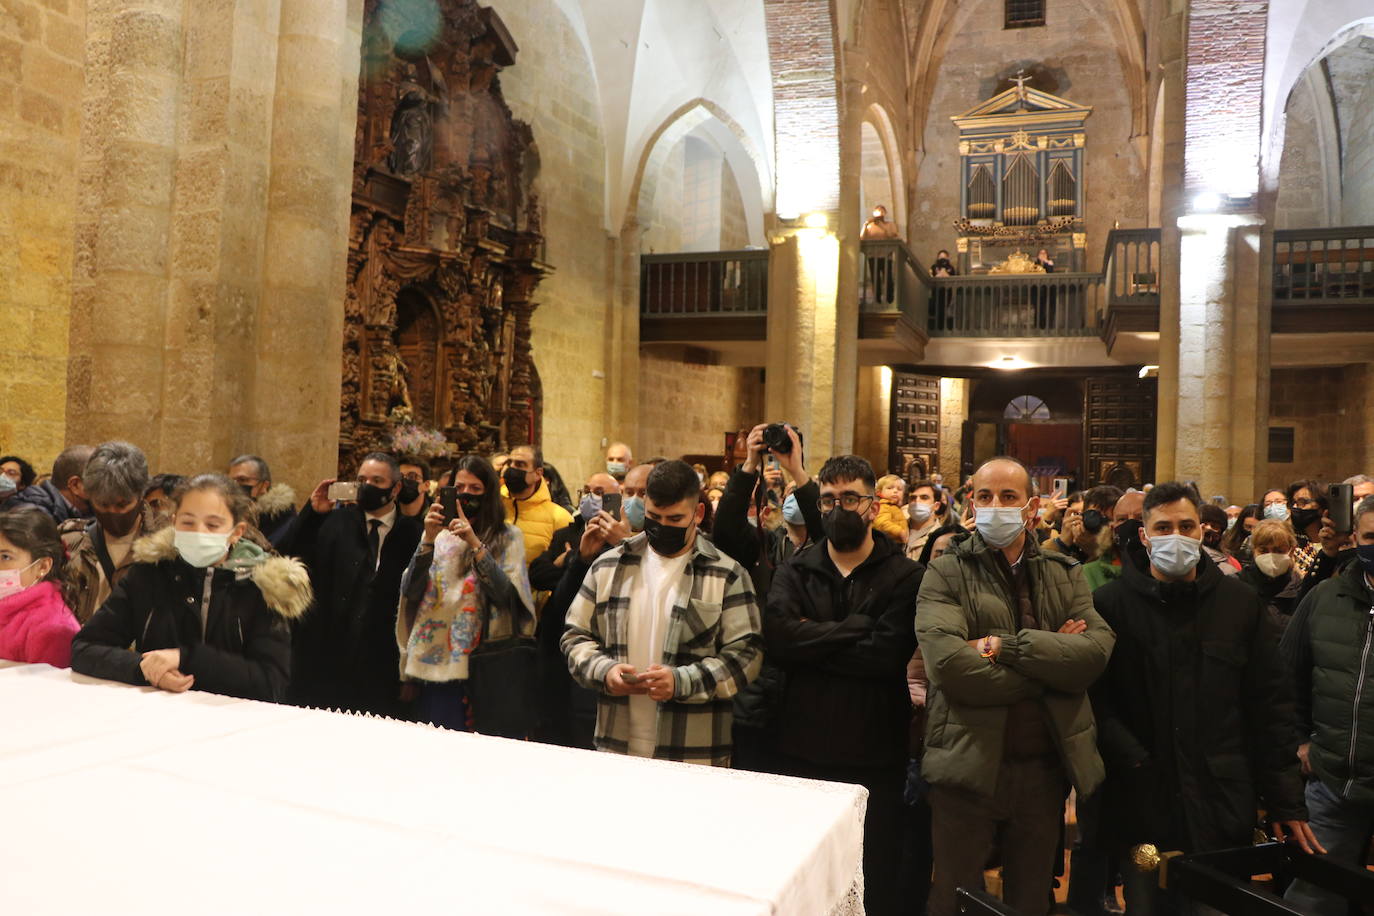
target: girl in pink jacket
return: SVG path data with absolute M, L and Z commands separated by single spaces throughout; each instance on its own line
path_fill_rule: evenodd
M 43 663 L 62 668 L 70 667 L 72 637 L 80 627 L 63 593 L 64 549 L 54 522 L 45 512 L 33 507 L 18 507 L 0 513 L 0 659 L 29 663 Z

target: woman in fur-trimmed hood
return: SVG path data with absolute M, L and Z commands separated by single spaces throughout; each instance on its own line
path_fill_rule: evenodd
M 273 556 L 245 537 L 250 506 L 240 489 L 224 476 L 206 474 L 184 483 L 174 495 L 173 525 L 134 543 L 134 564 L 103 605 L 72 640 L 72 669 L 82 674 L 177 692 L 194 689 L 251 699 L 282 701 L 290 678 L 290 621 L 304 615 L 313 599 L 307 571 L 299 561 Z

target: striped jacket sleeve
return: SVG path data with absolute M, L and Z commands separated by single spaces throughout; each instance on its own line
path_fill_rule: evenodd
M 616 564 L 613 558 L 609 564 L 602 561 L 610 558 L 604 556 L 592 565 L 566 614 L 566 627 L 559 645 L 566 658 L 572 677 L 583 687 L 604 693 L 606 676 L 619 660 L 607 650 L 608 639 L 605 631 L 613 625 L 607 612 L 608 602 L 598 596 L 601 591 L 608 588 Z
M 702 703 L 733 698 L 760 672 L 763 656 L 763 642 L 761 613 L 749 578 L 737 564 L 732 563 L 725 584 L 719 614 L 719 632 L 715 654 L 691 663 L 674 667 L 674 701 L 685 703 Z M 714 612 L 714 608 L 708 609 L 694 604 L 688 607 L 688 615 Z M 688 623 L 688 629 L 708 628 L 711 621 L 697 620 Z M 721 574 L 719 568 L 711 571 Z

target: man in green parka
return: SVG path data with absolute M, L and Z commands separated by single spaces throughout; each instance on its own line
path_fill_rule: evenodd
M 1103 771 L 1087 689 L 1105 669 L 1115 636 L 1096 612 L 1079 562 L 1060 554 L 1041 552 L 1028 532 L 1038 515 L 1039 503 L 1028 469 L 1012 458 L 995 458 L 981 466 L 972 479 L 977 531 L 930 565 L 918 596 L 916 628 L 929 679 L 927 732 L 921 774 L 932 786 L 934 877 L 929 916 L 954 916 L 957 887 L 982 888 L 982 872 L 994 846 L 1001 851 L 1004 901 L 1025 916 L 1047 912 L 1056 856 L 1062 854 L 1060 831 L 1064 801 L 1070 786 L 1086 797 L 1102 782 Z
M 1374 830 L 1374 497 L 1365 497 L 1355 509 L 1356 559 L 1338 574 L 1318 585 L 1300 604 L 1284 634 L 1279 650 L 1293 681 L 1300 734 L 1298 756 L 1304 773 L 1311 777 L 1305 788 L 1311 830 L 1333 859 L 1361 868 Z M 1287 902 L 1314 916 L 1345 915 L 1348 903 L 1342 896 L 1302 881 L 1295 881 L 1284 896 Z

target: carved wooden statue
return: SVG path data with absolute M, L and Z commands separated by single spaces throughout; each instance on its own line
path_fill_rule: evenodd
M 543 243 L 535 184 L 538 156 L 529 127 L 513 117 L 501 94 L 499 71 L 514 64 L 516 48 L 499 17 L 471 0 L 440 0 L 441 29 L 426 48 L 393 45 L 380 0 L 367 0 L 357 128 L 342 375 L 340 470 L 352 474 L 361 455 L 373 449 L 389 450 L 393 410 L 442 430 L 458 451 L 495 451 L 539 436 L 541 390 L 530 346 L 531 297 L 541 278 L 552 270 L 538 258 Z

